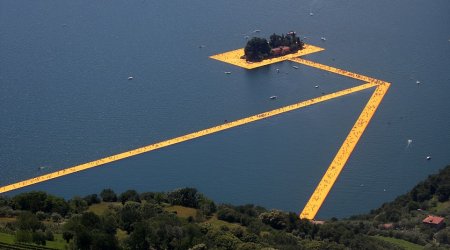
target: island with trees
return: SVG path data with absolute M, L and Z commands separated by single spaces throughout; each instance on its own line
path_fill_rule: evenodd
M 298 37 L 294 31 L 291 31 L 286 34 L 278 35 L 274 33 L 270 37 L 268 42 L 265 38 L 254 37 L 248 41 L 246 45 L 244 50 L 245 54 L 243 58 L 250 62 L 259 62 L 263 60 L 278 57 L 297 52 L 298 50 L 302 50 L 304 48 L 304 44 L 302 40 Z

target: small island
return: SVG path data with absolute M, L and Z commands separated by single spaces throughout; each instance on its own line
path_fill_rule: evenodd
M 302 50 L 304 48 L 304 44 L 302 40 L 298 37 L 294 31 L 291 31 L 286 34 L 278 35 L 274 33 L 270 37 L 268 42 L 265 38 L 254 37 L 248 41 L 246 46 L 244 50 L 245 54 L 242 58 L 250 62 L 259 62 L 266 59 L 274 58 L 297 52 L 298 50 Z
M 294 32 L 294 37 L 292 34 L 282 35 L 281 36 L 274 34 L 270 37 L 272 42 L 262 38 L 253 38 L 249 40 L 246 47 L 224 52 L 210 56 L 210 58 L 246 69 L 250 70 L 264 66 L 273 64 L 322 51 L 325 49 L 309 44 L 303 43 Z M 289 48 L 289 51 L 285 48 L 283 52 L 283 47 Z M 291 40 L 294 42 L 289 42 Z

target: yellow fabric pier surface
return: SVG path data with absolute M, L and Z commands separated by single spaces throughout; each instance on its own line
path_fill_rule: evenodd
M 244 53 L 243 49 L 239 49 L 211 56 L 211 58 L 227 63 L 247 69 L 252 69 L 288 60 L 301 64 L 344 76 L 362 81 L 361 85 L 317 97 L 272 110 L 215 126 L 170 139 L 95 160 L 29 179 L 6 185 L 0 187 L 0 193 L 3 193 L 46 181 L 107 164 L 116 161 L 194 139 L 271 117 L 343 96 L 370 88 L 375 88 L 374 92 L 344 141 L 307 203 L 300 214 L 300 218 L 314 219 L 355 148 L 358 142 L 374 115 L 389 87 L 390 83 L 359 74 L 336 68 L 300 58 L 298 57 L 325 50 L 322 48 L 307 44 L 304 49 L 295 53 L 254 63 L 250 63 L 240 58 Z

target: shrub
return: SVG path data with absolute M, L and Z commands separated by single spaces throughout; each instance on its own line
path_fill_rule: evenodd
M 39 212 L 36 212 L 36 217 L 41 221 L 45 220 L 49 217 L 48 216 L 45 212 L 41 211 L 37 211 Z
M 128 201 L 139 202 L 141 202 L 139 195 L 136 190 L 127 190 L 119 196 L 119 200 L 124 204 Z
M 103 189 L 100 194 L 100 196 L 104 202 L 116 202 L 117 200 L 117 196 L 115 192 L 111 189 Z
M 195 188 L 182 188 L 173 191 L 168 194 L 168 201 L 173 205 L 179 205 L 193 208 L 197 208 L 199 207 L 199 203 L 200 195 Z
M 91 206 L 89 205 L 100 203 L 101 200 L 100 199 L 97 194 L 91 194 L 89 195 L 88 195 L 83 198 L 87 203 L 88 206 Z
M 52 213 L 51 216 L 52 221 L 57 223 L 58 222 L 62 221 L 63 218 L 60 214 L 56 213 Z

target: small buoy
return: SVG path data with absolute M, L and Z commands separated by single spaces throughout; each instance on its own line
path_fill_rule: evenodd
M 133 80 L 134 79 L 133 76 L 129 76 L 128 79 L 129 80 Z
M 278 73 L 281 71 L 277 68 L 276 71 Z
M 426 159 L 427 160 L 431 160 L 431 156 L 427 156 Z
M 312 16 L 315 14 L 311 12 L 310 11 L 309 15 Z
M 386 189 L 383 189 L 384 192 L 386 192 Z

